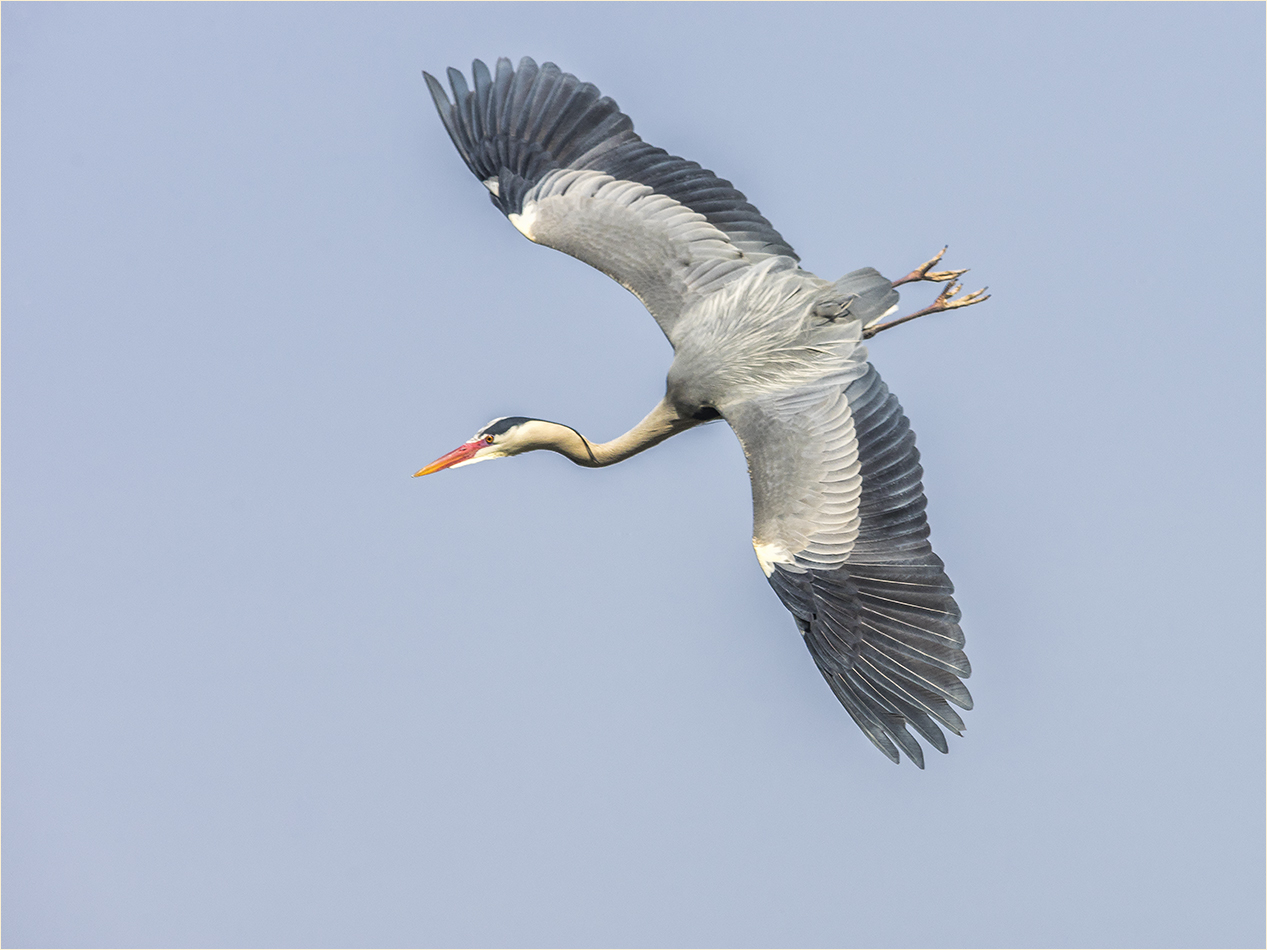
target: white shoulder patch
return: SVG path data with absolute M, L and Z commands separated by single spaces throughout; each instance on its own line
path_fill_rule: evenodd
M 492 194 L 499 197 L 499 180 L 496 176 L 485 180 L 482 182 Z
M 795 560 L 782 546 L 775 543 L 762 542 L 754 538 L 753 545 L 761 568 L 766 577 L 771 577 L 775 564 L 790 566 L 794 564 Z
M 530 240 L 535 240 L 533 234 L 533 227 L 537 214 L 536 202 L 530 201 L 524 203 L 522 213 L 512 213 L 507 216 L 512 225 Z

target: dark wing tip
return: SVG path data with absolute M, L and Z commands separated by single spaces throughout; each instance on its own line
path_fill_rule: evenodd
M 453 67 L 448 67 L 446 74 L 453 92 L 455 102 L 460 103 L 469 93 L 469 88 L 466 82 L 465 77 L 461 71 Z
M 799 259 L 793 249 L 733 185 L 692 163 L 642 141 L 634 131 L 634 122 L 592 83 L 584 82 L 548 61 L 540 65 L 525 55 L 515 71 L 506 57 L 498 58 L 495 76 L 481 59 L 472 61 L 472 88 L 460 70 L 450 67 L 446 74 L 454 96 L 451 104 L 437 81 L 426 73 L 430 91 L 461 156 L 482 181 L 504 169 L 519 179 L 494 202 L 505 214 L 516 210 L 523 194 L 553 168 L 583 168 L 643 184 L 701 214 L 744 251 L 755 255 L 779 255 Z
M 431 74 L 423 69 L 422 74 L 437 108 L 443 117 L 451 106 L 448 96 L 441 83 Z

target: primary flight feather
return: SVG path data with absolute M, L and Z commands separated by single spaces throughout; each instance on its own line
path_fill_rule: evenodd
M 960 271 L 932 271 L 941 253 L 895 282 L 866 267 L 831 283 L 802 269 L 795 251 L 743 194 L 711 172 L 643 142 L 614 101 L 554 65 L 524 58 L 516 68 L 503 57 L 493 73 L 476 59 L 471 87 L 456 69 L 448 69 L 453 101 L 433 76 L 423 73 L 443 123 L 465 163 L 488 190 L 493 203 L 528 240 L 561 250 L 603 271 L 639 297 L 675 350 L 664 397 L 636 427 L 608 443 L 593 443 L 571 427 L 522 416 L 494 420 L 456 449 L 419 471 L 417 475 L 546 448 L 590 468 L 613 464 L 701 423 L 721 417 L 734 429 L 747 458 L 753 493 L 753 542 L 762 570 L 793 617 L 824 679 L 865 735 L 895 763 L 903 752 L 922 769 L 924 752 L 907 725 L 944 754 L 948 748 L 940 726 L 961 735 L 964 725 L 954 707 L 970 709 L 973 701 L 962 681 L 970 674 L 952 586 L 929 542 L 918 450 L 901 407 L 871 366 L 862 340 L 914 317 L 982 302 L 984 291 L 958 296 Z M 950 283 L 932 305 L 885 323 L 898 306 L 896 286 L 918 280 Z

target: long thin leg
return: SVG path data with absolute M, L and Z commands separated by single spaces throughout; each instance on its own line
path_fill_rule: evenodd
M 921 310 L 885 323 L 864 326 L 862 335 L 864 339 L 868 339 L 885 330 L 925 315 L 973 305 L 989 299 L 986 288 L 965 295 L 956 299 L 950 299 L 962 289 L 961 284 L 955 283 L 943 290 L 931 305 Z
M 955 280 L 968 271 L 965 269 L 938 271 L 931 271 L 932 267 L 938 263 L 949 247 L 945 246 L 935 256 L 900 279 L 892 282 L 892 286 L 896 287 L 904 283 L 920 281 L 943 282 Z

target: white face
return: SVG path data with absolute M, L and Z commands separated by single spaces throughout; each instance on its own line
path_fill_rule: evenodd
M 517 434 L 522 425 L 513 425 L 502 431 L 488 432 L 502 427 L 498 424 L 505 422 L 503 418 L 494 420 L 483 427 L 469 440 L 416 473 L 415 477 L 432 473 L 447 469 L 453 469 L 491 459 L 504 457 L 516 453 Z
M 475 446 L 473 454 L 447 467 L 456 468 L 491 459 L 505 457 L 510 454 L 504 446 L 505 434 L 498 435 L 486 434 L 482 428 L 463 446 Z

